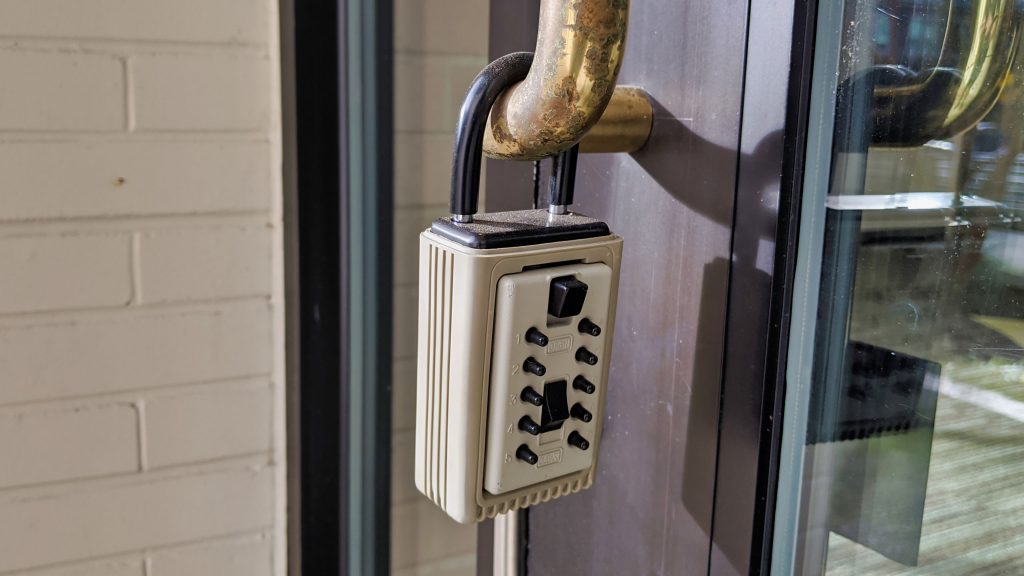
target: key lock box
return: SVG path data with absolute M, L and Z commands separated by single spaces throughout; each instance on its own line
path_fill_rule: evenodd
M 569 211 L 578 147 L 562 154 L 549 208 L 477 214 L 483 136 L 490 108 L 502 90 L 527 77 L 533 54 L 518 53 L 499 58 L 474 79 L 460 113 L 453 163 L 451 217 L 439 218 L 420 237 L 417 396 L 415 481 L 417 488 L 460 523 L 469 523 L 587 489 L 594 481 L 606 396 L 622 241 L 601 221 Z

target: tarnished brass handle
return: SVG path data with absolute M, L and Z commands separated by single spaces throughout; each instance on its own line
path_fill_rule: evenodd
M 526 79 L 502 94 L 492 109 L 484 140 L 484 153 L 489 157 L 527 160 L 548 157 L 568 149 L 579 141 L 583 152 L 631 152 L 642 146 L 649 136 L 653 114 L 651 102 L 640 88 L 616 87 L 617 76 L 623 59 L 629 8 L 629 0 L 542 0 L 534 63 Z
M 970 23 L 970 38 L 966 46 L 956 46 L 957 33 L 952 1 L 939 66 L 916 75 L 921 81 L 897 82 L 891 85 L 877 86 L 886 79 L 896 77 L 900 72 L 890 67 L 878 67 L 867 72 L 874 75 L 872 116 L 873 122 L 872 143 L 877 146 L 902 147 L 920 146 L 930 140 L 946 139 L 969 129 L 983 119 L 996 103 L 1010 73 L 1020 42 L 1022 16 L 1014 0 L 973 0 L 974 9 Z

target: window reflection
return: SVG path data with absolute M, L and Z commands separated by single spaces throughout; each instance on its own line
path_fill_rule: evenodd
M 1017 49 L 1021 9 L 1013 1 L 847 1 L 840 66 L 827 220 L 800 511 L 796 572 L 804 574 L 1024 574 L 1024 416 L 1024 62 Z

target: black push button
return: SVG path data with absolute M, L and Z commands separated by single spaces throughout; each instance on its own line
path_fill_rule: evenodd
M 537 435 L 540 433 L 541 429 L 540 425 L 533 420 L 530 416 L 523 416 L 518 423 L 518 427 L 519 429 L 532 435 Z
M 523 364 L 523 369 L 528 372 L 537 376 L 544 376 L 546 372 L 546 367 L 542 364 L 532 357 L 528 357 Z
M 544 404 L 542 408 L 541 431 L 546 432 L 559 429 L 563 423 L 570 415 L 567 400 L 567 383 L 564 379 L 546 383 L 544 387 Z
M 525 334 L 525 339 L 529 342 L 538 346 L 544 347 L 548 345 L 549 340 L 548 337 L 535 327 L 530 327 Z
M 581 391 L 587 394 L 592 394 L 596 391 L 596 386 L 584 377 L 580 375 L 575 377 L 573 381 L 573 388 Z
M 578 315 L 582 309 L 587 293 L 588 285 L 572 276 L 564 276 L 553 279 L 550 284 L 548 308 L 548 314 L 558 318 L 565 318 Z
M 592 419 L 592 414 L 587 410 L 579 403 L 575 403 L 572 407 L 570 411 L 571 416 L 576 419 L 580 420 L 585 423 L 589 423 Z
M 578 325 L 578 329 L 581 333 L 588 334 L 595 337 L 599 336 L 601 333 L 601 328 L 595 324 L 587 318 L 585 318 L 580 321 Z
M 520 395 L 521 399 L 530 404 L 537 406 L 542 406 L 544 403 L 544 398 L 531 387 L 526 387 Z
M 575 356 L 576 360 L 580 361 L 592 366 L 597 364 L 598 360 L 597 356 L 584 347 L 580 347 L 577 351 Z
M 516 451 L 516 455 L 517 459 L 521 460 L 529 464 L 533 465 L 538 462 L 538 456 L 525 444 L 520 445 Z
M 589 442 L 581 435 L 578 432 L 574 431 L 568 435 L 567 440 L 569 444 L 578 448 L 582 450 L 587 450 L 589 447 Z

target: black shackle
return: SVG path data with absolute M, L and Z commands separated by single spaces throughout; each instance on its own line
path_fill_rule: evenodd
M 533 61 L 533 52 L 516 52 L 501 57 L 488 64 L 472 81 L 460 110 L 453 153 L 450 209 L 453 222 L 470 223 L 478 209 L 482 148 L 489 114 L 494 103 L 503 91 L 526 78 Z M 557 167 L 552 174 L 551 205 L 559 207 L 557 213 L 565 213 L 565 207 L 571 204 L 578 148 L 578 143 L 557 157 Z

